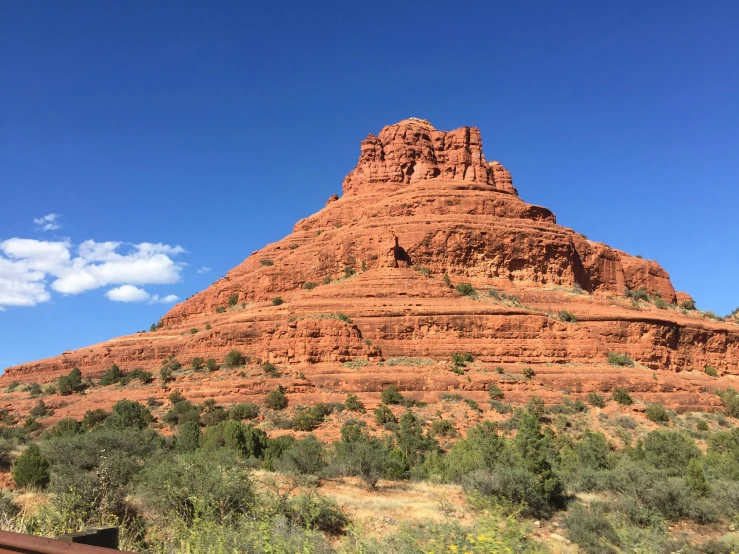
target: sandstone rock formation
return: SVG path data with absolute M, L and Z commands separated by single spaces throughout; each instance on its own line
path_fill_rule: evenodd
M 321 211 L 296 223 L 292 234 L 254 253 L 212 286 L 172 308 L 161 320 L 162 329 L 119 338 L 52 358 L 8 368 L 0 382 L 48 382 L 78 366 L 87 376 L 98 376 L 114 362 L 124 369 L 158 369 L 161 361 L 175 355 L 186 366 L 193 357 L 223 359 L 231 349 L 283 366 L 282 378 L 265 377 L 256 365 L 239 377 L 186 376 L 178 384 L 193 395 L 214 395 L 226 402 L 259 397 L 279 382 L 302 402 L 339 400 L 352 391 L 371 402 L 383 387 L 393 383 L 429 401 L 450 390 L 463 390 L 483 401 L 489 383 L 498 382 L 512 401 L 535 394 L 549 401 L 596 390 L 607 392 L 617 385 L 628 386 L 637 398 L 662 401 L 676 409 L 714 409 L 721 403 L 711 392 L 739 375 L 739 324 L 712 320 L 697 311 L 679 309 L 676 303 L 690 297 L 676 294 L 667 272 L 656 262 L 632 256 L 558 225 L 552 211 L 520 200 L 509 173 L 500 163 L 485 161 L 479 129 L 470 126 L 447 132 L 436 130 L 427 120 L 407 119 L 363 140 L 358 164 L 344 179 L 342 197 L 332 196 Z M 452 352 L 471 352 L 476 360 L 460 375 L 453 373 L 449 359 Z M 669 303 L 669 308 L 624 297 L 624 291 L 640 289 Z M 628 353 L 636 362 L 636 367 L 616 368 L 605 363 L 609 352 Z M 453 285 L 469 282 L 477 293 L 463 296 Z M 702 373 L 705 364 L 719 369 L 718 380 Z M 536 375 L 531 381 L 519 377 L 524 367 L 533 367 Z M 285 301 L 277 306 L 270 301 L 277 295 Z

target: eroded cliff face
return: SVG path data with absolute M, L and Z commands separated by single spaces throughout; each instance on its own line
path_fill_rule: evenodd
M 370 399 L 391 382 L 426 399 L 456 388 L 483 396 L 497 365 L 515 373 L 525 366 L 535 367 L 535 380 L 501 383 L 513 398 L 535 394 L 546 399 L 560 398 L 563 391 L 582 393 L 626 384 L 638 395 L 681 409 L 714 409 L 719 401 L 708 393 L 739 374 L 739 325 L 734 322 L 715 322 L 693 311 L 657 308 L 654 304 L 623 298 L 624 290 L 641 288 L 671 304 L 691 298 L 683 293 L 677 297 L 667 272 L 657 264 L 595 242 L 557 224 L 553 212 L 520 200 L 509 173 L 499 162 L 485 162 L 479 130 L 471 126 L 447 132 L 435 130 L 428 121 L 410 119 L 388 127 L 362 141 L 359 164 L 344 180 L 342 197 L 332 196 L 321 211 L 298 222 L 289 236 L 254 253 L 212 286 L 170 309 L 158 331 L 127 336 L 48 359 L 9 368 L 2 380 L 47 382 L 78 366 L 86 375 L 98 376 L 114 362 L 124 369 L 158 370 L 161 361 L 175 355 L 185 366 L 195 357 L 223 359 L 232 348 L 290 369 L 278 381 L 302 401 L 337 399 L 331 396 L 355 392 Z M 276 385 L 257 371 L 239 379 L 185 380 L 193 394 L 213 394 L 225 401 L 257 397 Z M 472 352 L 477 362 L 463 377 L 452 373 L 448 360 L 453 352 Z M 609 352 L 629 353 L 637 363 L 636 368 L 615 368 L 604 363 Z M 426 365 L 384 365 L 392 357 L 428 358 Z M 470 282 L 478 294 L 464 297 L 452 286 Z M 722 377 L 711 380 L 701 372 L 706 364 L 717 367 Z M 566 323 L 557 318 L 562 309 L 574 314 L 578 321 Z M 280 296 L 285 303 L 273 306 L 271 299 Z M 343 362 L 363 360 L 352 369 Z

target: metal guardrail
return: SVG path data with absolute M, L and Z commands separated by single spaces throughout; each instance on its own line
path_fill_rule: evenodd
M 117 550 L 118 533 L 116 528 L 101 528 L 68 535 L 63 539 L 51 539 L 4 531 L 0 531 L 0 554 L 110 554 L 114 551 L 124 554 L 133 554 L 133 553 Z M 95 536 L 102 541 L 110 541 L 113 534 L 109 529 L 116 529 L 114 534 L 116 546 L 112 548 L 100 546 L 91 546 L 89 541 Z M 97 544 L 105 544 L 105 542 L 97 542 Z

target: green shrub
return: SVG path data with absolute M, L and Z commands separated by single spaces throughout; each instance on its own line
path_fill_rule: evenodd
M 468 352 L 466 353 L 458 353 L 454 352 L 456 353 L 452 353 L 451 358 L 453 365 L 460 366 L 474 361 L 472 354 Z
M 123 373 L 117 365 L 114 364 L 104 373 L 99 382 L 100 386 L 107 386 L 119 383 L 123 376 Z
M 127 400 L 120 400 L 113 406 L 112 413 L 105 421 L 106 426 L 117 429 L 133 428 L 138 429 L 144 429 L 153 421 L 153 417 L 150 411 L 139 403 Z
M 632 367 L 635 365 L 633 359 L 627 354 L 623 354 L 612 352 L 608 353 L 608 363 L 614 366 L 625 367 Z
M 110 414 L 103 409 L 99 408 L 92 410 L 87 410 L 84 415 L 82 421 L 82 426 L 85 430 L 89 430 L 101 424 L 108 418 Z
M 669 423 L 670 419 L 666 409 L 661 404 L 657 403 L 655 404 L 651 404 L 646 407 L 646 415 L 649 420 L 656 423 L 660 424 L 664 424 Z
M 121 381 L 122 384 L 126 384 L 132 380 L 137 379 L 143 384 L 150 384 L 153 380 L 153 374 L 140 368 L 136 368 L 127 374 L 125 374 Z
M 269 362 L 265 362 L 267 363 L 262 364 L 262 368 L 265 373 L 272 377 L 279 377 L 280 375 L 276 366 Z
M 503 392 L 498 385 L 494 384 L 490 384 L 488 390 L 490 400 L 501 400 L 504 396 Z
M 206 429 L 201 440 L 202 448 L 208 451 L 212 451 L 223 448 L 230 449 L 246 457 L 263 458 L 268 442 L 265 432 L 253 426 L 236 421 L 223 421 Z
M 200 420 L 204 426 L 209 427 L 217 424 L 228 419 L 229 415 L 227 411 L 223 407 L 219 406 L 212 407 L 214 408 L 206 409 L 200 418 Z M 190 420 L 194 422 L 198 421 L 194 418 Z
M 734 418 L 739 418 L 739 393 L 734 389 L 730 387 L 724 390 L 716 391 L 722 401 L 725 407 L 727 415 Z
M 226 308 L 221 306 L 222 307 L 216 307 L 215 312 L 218 313 L 224 313 L 226 310 Z
M 50 469 L 51 465 L 49 461 L 42 453 L 38 445 L 32 442 L 18 458 L 12 468 L 12 474 L 16 486 L 22 488 L 46 488 L 50 480 Z
M 356 274 L 356 270 L 352 267 L 348 266 L 344 268 L 344 278 L 348 278 Z
M 470 283 L 461 283 L 457 285 L 456 284 L 455 288 L 461 295 L 466 296 L 472 296 L 476 295 L 476 291 Z
M 30 393 L 30 397 L 33 398 L 37 397 L 42 394 L 42 388 L 38 383 L 34 382 L 27 385 L 23 388 L 24 391 Z
M 191 328 L 190 330 L 190 334 L 196 334 L 198 331 L 198 329 L 196 328 Z
M 229 295 L 228 300 L 228 306 L 231 307 L 235 307 L 238 303 L 239 299 L 239 295 L 240 294 L 237 293 Z
M 397 404 L 401 404 L 403 400 L 403 396 L 395 385 L 390 385 L 382 391 L 381 395 L 383 403 L 388 405 Z
M 704 372 L 708 375 L 715 378 L 719 376 L 716 368 L 712 366 L 708 365 L 706 365 L 704 369 Z
M 278 388 L 269 392 L 265 399 L 265 405 L 269 408 L 275 410 L 281 410 L 286 408 L 288 404 L 288 400 L 285 394 L 284 390 L 282 386 L 278 386 Z
M 594 391 L 591 391 L 588 395 L 588 403 L 595 407 L 604 408 L 606 403 L 605 398 Z
M 274 262 L 270 259 L 261 259 L 260 261 L 261 265 L 266 266 L 273 266 L 274 264 Z
M 569 510 L 563 522 L 567 536 L 571 541 L 581 547 L 584 552 L 595 554 L 614 554 L 620 551 L 618 548 L 622 543 L 616 531 L 606 516 L 602 503 L 595 503 L 588 508 L 577 502 Z
M 314 430 L 317 424 L 315 417 L 309 411 L 303 410 L 299 410 L 295 415 L 292 420 L 292 429 L 299 431 L 305 431 L 305 432 Z
M 81 372 L 78 368 L 74 368 L 70 373 L 58 379 L 57 384 L 59 394 L 63 396 L 69 395 L 84 390 L 84 386 L 82 384 L 82 376 Z
M 255 496 L 248 468 L 238 456 L 226 450 L 219 450 L 182 454 L 173 458 L 169 457 L 146 467 L 141 476 L 139 492 L 145 507 L 156 514 L 190 525 L 199 520 L 222 522 L 229 521 L 236 515 L 251 512 L 255 507 Z
M 376 424 L 381 426 L 387 423 L 397 423 L 397 419 L 393 413 L 387 405 L 382 404 L 374 410 L 374 416 Z
M 243 366 L 245 362 L 244 355 L 240 351 L 236 350 L 231 350 L 226 356 L 224 363 L 224 367 L 231 368 L 235 368 Z
M 278 469 L 285 471 L 298 473 L 304 475 L 319 475 L 325 465 L 326 455 L 324 445 L 312 435 L 308 435 L 303 440 L 294 440 L 282 454 L 276 464 Z
M 614 387 L 612 394 L 612 398 L 618 403 L 622 405 L 632 405 L 634 401 L 625 387 Z
M 49 431 L 49 436 L 54 437 L 67 437 L 79 434 L 83 432 L 82 426 L 79 422 L 72 418 L 63 418 L 56 423 Z
M 284 303 L 284 300 L 280 297 L 273 297 L 271 301 L 272 305 L 277 306 L 278 306 Z
M 523 375 L 526 380 L 530 380 L 536 375 L 533 369 L 529 367 L 525 367 L 524 369 L 523 367 Z
M 624 296 L 633 300 L 638 301 L 649 301 L 649 295 L 647 291 L 644 287 L 640 287 L 634 290 L 626 289 Z
M 51 413 L 46 406 L 43 400 L 38 400 L 38 402 L 30 409 L 29 413 L 31 417 L 38 418 L 42 418 L 52 414 Z
M 191 366 L 192 370 L 197 371 L 201 370 L 203 367 L 205 362 L 203 358 L 201 357 L 194 357 L 191 362 Z
M 430 435 L 433 436 L 454 437 L 457 433 L 455 428 L 451 421 L 441 419 L 443 420 L 436 420 L 432 422 L 430 430 Z
M 474 410 L 480 411 L 479 404 L 474 400 L 470 398 L 464 398 L 463 400 L 468 406 Z
M 250 403 L 245 403 L 243 404 L 237 404 L 231 407 L 229 414 L 232 419 L 237 421 L 254 419 L 259 416 L 259 408 L 257 405 Z
M 312 289 L 317 287 L 318 285 L 318 283 L 310 281 L 303 284 L 303 288 L 307 290 L 312 290 Z
M 696 305 L 694 300 L 693 299 L 689 299 L 684 301 L 680 304 L 680 307 L 686 310 L 694 310 L 696 309 Z
M 161 380 L 164 384 L 168 383 L 174 380 L 173 371 L 167 366 L 162 366 L 159 371 L 159 375 Z
M 414 266 L 414 270 L 426 277 L 430 277 L 431 275 L 431 271 L 429 268 L 418 266 Z
M 654 305 L 659 309 L 666 309 L 670 306 L 669 305 L 665 300 L 659 297 L 658 297 L 654 299 Z
M 325 276 L 322 281 L 323 284 L 326 285 L 330 284 L 331 282 L 331 277 L 329 276 Z
M 646 435 L 641 446 L 641 454 L 647 463 L 668 475 L 681 476 L 691 460 L 700 457 L 701 452 L 690 437 L 682 432 L 663 430 L 655 430 Z
M 704 431 L 709 431 L 709 427 L 706 421 L 704 420 L 699 420 L 696 425 L 696 429 L 699 431 L 706 432 Z
M 210 372 L 214 372 L 221 368 L 214 358 L 209 358 L 206 363 L 206 369 Z
M 347 410 L 357 412 L 363 412 L 366 410 L 364 405 L 355 394 L 349 393 L 344 403 Z
M 561 310 L 558 314 L 558 319 L 561 321 L 571 323 L 576 323 L 577 319 L 575 315 L 565 310 Z
M 352 321 L 349 317 L 342 313 L 337 313 L 336 316 L 336 318 L 347 323 L 352 323 Z
M 176 447 L 179 452 L 186 453 L 190 453 L 195 452 L 198 448 L 200 443 L 201 435 L 200 427 L 196 421 L 187 421 L 179 428 L 176 437 Z

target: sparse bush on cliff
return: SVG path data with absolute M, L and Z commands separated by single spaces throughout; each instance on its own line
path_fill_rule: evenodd
M 592 406 L 600 408 L 604 408 L 606 403 L 605 398 L 594 391 L 591 391 L 588 395 L 588 401 Z
M 387 423 L 396 423 L 397 419 L 387 405 L 382 404 L 373 411 L 376 424 L 381 426 Z
M 37 418 L 42 418 L 52 414 L 47 408 L 43 400 L 38 400 L 34 407 L 30 409 L 29 413 L 32 417 Z
M 627 354 L 623 353 L 609 352 L 608 357 L 608 363 L 615 366 L 626 367 L 633 367 L 635 364 L 634 360 Z
M 474 296 L 478 293 L 470 283 L 459 283 L 455 288 L 458 292 L 464 296 Z
M 203 358 L 199 357 L 194 357 L 191 362 L 191 366 L 192 370 L 197 371 L 201 370 L 204 366 L 204 362 Z
M 278 306 L 284 303 L 284 300 L 280 297 L 273 297 L 271 301 L 272 305 L 277 306 Z
M 209 358 L 206 363 L 206 368 L 209 372 L 213 372 L 218 370 L 220 367 L 219 365 L 214 358 Z
M 349 393 L 344 403 L 347 410 L 357 412 L 363 412 L 366 410 L 364 405 L 355 394 Z
M 666 309 L 670 306 L 669 305 L 665 300 L 657 296 L 654 300 L 654 305 L 659 309 Z
M 269 408 L 275 410 L 281 410 L 287 407 L 288 401 L 282 386 L 278 386 L 278 388 L 269 392 L 265 399 L 265 405 Z
M 503 399 L 504 395 L 503 391 L 502 391 L 498 385 L 494 384 L 490 384 L 488 389 L 488 393 L 490 400 L 499 400 Z
M 229 414 L 232 419 L 237 421 L 254 419 L 259 416 L 259 408 L 257 405 L 250 403 L 244 403 L 242 404 L 237 404 L 231 407 Z
M 322 281 L 324 285 L 327 285 L 331 283 L 331 277 L 329 276 L 325 276 Z
M 117 429 L 124 429 L 128 428 L 143 429 L 147 427 L 154 419 L 150 411 L 139 403 L 127 400 L 119 400 L 113 407 L 112 413 L 105 421 L 106 426 Z
M 647 291 L 644 287 L 640 287 L 637 289 L 632 290 L 627 288 L 624 293 L 624 296 L 631 299 L 635 301 L 649 301 L 649 295 Z
M 307 290 L 312 290 L 312 289 L 317 287 L 318 285 L 317 283 L 310 281 L 303 284 L 303 288 Z
M 390 385 L 383 390 L 381 394 L 383 404 L 400 404 L 403 400 L 403 396 L 395 385 Z
M 82 426 L 85 430 L 89 430 L 101 424 L 108 418 L 110 414 L 103 409 L 98 408 L 93 410 L 87 410 L 84 415 L 82 421 Z
M 659 424 L 664 424 L 669 423 L 670 419 L 666 409 L 661 404 L 657 403 L 655 404 L 651 404 L 646 407 L 646 415 L 649 420 Z
M 577 319 L 575 315 L 565 310 L 561 310 L 558 314 L 558 319 L 563 322 L 573 323 L 577 323 Z
M 534 370 L 530 367 L 524 367 L 522 373 L 523 375 L 526 380 L 531 380 L 536 374 Z
M 356 274 L 356 270 L 352 267 L 348 266 L 344 268 L 344 278 L 348 278 L 353 276 Z
M 224 367 L 229 368 L 235 368 L 243 366 L 245 362 L 245 358 L 243 354 L 239 351 L 234 349 L 229 352 L 226 357 L 224 361 Z
M 708 365 L 706 365 L 704 369 L 704 372 L 708 375 L 715 378 L 718 377 L 718 373 L 716 368 L 712 366 Z
M 686 310 L 695 310 L 696 308 L 696 303 L 695 303 L 694 299 L 690 299 L 683 301 L 680 305 L 680 307 Z
M 717 391 L 718 396 L 720 397 L 726 409 L 726 412 L 730 417 L 739 418 L 739 392 L 730 387 L 726 389 Z M 737 451 L 739 451 L 738 447 Z
M 451 286 L 451 282 L 450 278 L 448 274 L 444 274 L 443 279 L 444 283 L 448 286 Z
M 99 382 L 100 386 L 107 386 L 119 383 L 122 377 L 123 377 L 123 373 L 117 365 L 114 364 L 104 373 Z
M 260 263 L 262 266 L 274 266 L 274 264 L 273 260 L 269 259 L 262 259 L 261 258 Z
M 78 368 L 74 368 L 70 373 L 58 379 L 57 384 L 58 391 L 60 395 L 65 396 L 81 391 L 85 388 L 82 383 L 82 376 L 81 372 Z
M 613 400 L 622 405 L 630 405 L 634 402 L 628 391 L 625 387 L 614 387 L 612 394 Z

